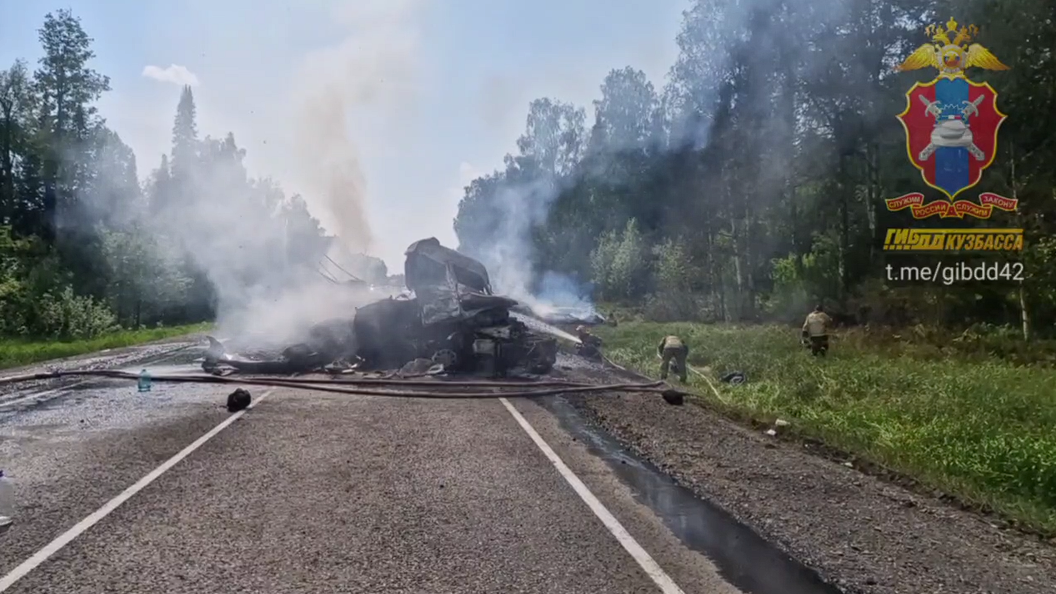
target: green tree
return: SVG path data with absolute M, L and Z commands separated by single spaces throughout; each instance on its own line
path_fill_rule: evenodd
M 561 182 L 544 218 L 532 218 L 532 245 L 518 253 L 533 253 L 536 275 L 552 269 L 594 279 L 598 298 L 628 298 L 645 290 L 671 294 L 673 285 L 693 294 L 696 307 L 719 319 L 758 319 L 823 298 L 838 310 L 877 323 L 924 319 L 934 323 L 1017 322 L 1026 335 L 1051 329 L 1056 321 L 1056 292 L 1048 271 L 1056 261 L 1047 240 L 1056 230 L 1056 177 L 1050 164 L 1056 152 L 1048 122 L 1056 115 L 1056 19 L 1050 2 L 1031 0 L 1021 3 L 873 0 L 807 4 L 782 0 L 743 3 L 694 0 L 683 15 L 678 54 L 662 92 L 656 93 L 642 74 L 631 67 L 611 71 L 603 81 L 592 124 L 576 164 L 562 166 Z M 929 81 L 936 72 L 896 73 L 893 67 L 928 39 L 923 26 L 947 19 L 981 24 L 980 42 L 1013 67 L 1007 71 L 972 70 L 972 80 L 989 80 L 1002 93 L 998 106 L 1012 117 L 1001 128 L 999 154 L 979 187 L 1019 199 L 1020 210 L 1006 224 L 1027 228 L 1027 280 L 1021 288 L 943 289 L 941 299 L 882 285 L 884 253 L 877 249 L 885 228 L 907 225 L 904 214 L 887 212 L 882 200 L 922 188 L 919 172 L 905 160 L 905 135 L 894 116 L 905 108 L 905 91 L 916 81 Z M 470 183 L 455 225 L 462 243 L 483 254 L 507 241 L 497 222 L 510 211 L 499 197 L 513 189 L 552 178 L 551 153 L 523 148 L 513 167 Z M 657 255 L 652 279 L 628 285 L 615 262 L 632 218 L 645 253 Z M 915 313 L 896 303 L 931 303 Z M 533 104 L 530 123 L 546 111 Z M 554 134 L 533 132 L 540 139 Z
M 80 163 L 70 160 L 69 155 L 79 153 L 88 137 L 97 112 L 92 103 L 109 89 L 109 78 L 90 68 L 88 64 L 95 56 L 91 46 L 93 40 L 84 30 L 79 19 L 66 9 L 46 14 L 39 36 L 44 53 L 34 74 L 35 85 L 41 101 L 39 115 L 46 149 L 42 165 L 44 195 L 41 228 L 46 235 L 54 236 L 55 216 L 69 216 L 74 213 L 78 184 L 89 176 Z
M 177 185 L 189 184 L 194 177 L 198 162 L 200 145 L 198 135 L 196 117 L 197 111 L 191 86 L 184 86 L 181 93 L 174 122 L 172 136 L 172 149 L 170 167 L 171 174 Z
M 31 149 L 30 144 L 33 133 L 33 112 L 36 100 L 25 60 L 16 60 L 8 70 L 0 71 L 0 220 L 5 224 L 12 224 L 18 209 L 17 179 L 21 173 L 22 157 Z

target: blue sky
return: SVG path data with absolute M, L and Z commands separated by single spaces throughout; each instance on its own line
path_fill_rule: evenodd
M 221 136 L 231 131 L 246 150 L 250 174 L 275 176 L 289 192 L 302 191 L 314 213 L 332 230 L 342 228 L 333 204 L 312 194 L 313 176 L 295 163 L 317 151 L 312 143 L 294 141 L 307 114 L 300 100 L 312 89 L 331 88 L 346 106 L 349 119 L 343 127 L 367 180 L 363 195 L 373 240 L 369 249 L 393 267 L 402 267 L 402 250 L 415 239 L 432 235 L 453 246 L 457 243 L 450 225 L 464 184 L 474 177 L 497 168 L 523 128 L 529 100 L 547 95 L 586 107 L 589 114 L 603 76 L 611 69 L 630 65 L 642 69 L 659 88 L 677 52 L 674 40 L 687 0 L 301 0 L 297 2 L 234 0 L 129 1 L 125 0 L 64 0 L 59 4 L 0 0 L 0 69 L 20 56 L 35 62 L 40 53 L 36 32 L 48 10 L 70 7 L 95 41 L 96 69 L 110 76 L 113 90 L 98 104 L 104 118 L 136 152 L 141 176 L 148 174 L 168 149 L 179 85 L 144 76 L 144 67 L 181 66 L 195 77 L 200 133 Z

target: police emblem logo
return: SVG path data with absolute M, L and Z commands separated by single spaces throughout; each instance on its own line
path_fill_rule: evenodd
M 964 73 L 969 68 L 976 67 L 991 70 L 1009 70 L 988 49 L 977 43 L 969 43 L 979 30 L 974 25 L 960 26 L 952 17 L 946 24 L 929 26 L 926 30 L 932 41 L 921 46 L 898 67 L 899 72 L 935 67 L 940 73 L 929 83 L 917 83 L 906 93 L 907 107 L 898 117 L 906 131 L 906 146 L 910 162 L 918 169 L 927 185 L 942 192 L 949 199 L 924 205 L 924 194 L 913 193 L 886 201 L 890 211 L 911 208 L 915 218 L 925 218 L 936 215 L 960 218 L 967 214 L 979 218 L 988 218 L 994 208 L 1006 211 L 1014 211 L 1017 201 L 988 193 L 983 195 L 979 203 L 955 199 L 961 193 L 979 183 L 984 170 L 992 164 L 996 154 L 998 131 L 1006 116 L 997 109 L 997 93 L 989 84 L 970 81 Z

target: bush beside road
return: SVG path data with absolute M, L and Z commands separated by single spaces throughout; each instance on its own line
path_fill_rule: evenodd
M 1056 400 L 1052 397 L 1056 371 L 1048 367 L 1044 348 L 1038 348 L 1032 366 L 987 356 L 993 349 L 963 345 L 944 350 L 923 339 L 924 331 L 909 332 L 913 339 L 890 335 L 878 338 L 854 330 L 837 335 L 827 359 L 815 359 L 800 345 L 798 328 L 784 326 L 742 326 L 683 323 L 666 324 L 632 321 L 596 330 L 606 343 L 606 354 L 617 363 L 655 378 L 660 370 L 655 348 L 665 334 L 675 334 L 687 339 L 690 346 L 689 364 L 710 377 L 714 392 L 703 378 L 690 374 L 690 388 L 706 403 L 738 419 L 771 423 L 778 418 L 789 421 L 792 431 L 921 482 L 979 508 L 996 511 L 1024 528 L 1056 535 L 1056 435 L 1050 430 L 1056 423 Z M 733 387 L 716 380 L 729 371 L 745 371 L 748 383 Z M 965 334 L 959 342 L 986 342 Z
M 127 347 L 205 331 L 212 327 L 211 322 L 185 325 L 135 330 L 124 330 L 89 339 L 69 341 L 55 341 L 7 340 L 0 343 L 0 368 L 4 369 L 23 365 L 95 352 L 107 349 Z

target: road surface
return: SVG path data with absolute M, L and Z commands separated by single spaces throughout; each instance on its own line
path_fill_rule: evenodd
M 133 382 L 97 380 L 45 392 L 41 398 L 22 392 L 0 396 L 0 465 L 15 481 L 20 504 L 18 522 L 0 537 L 0 593 L 108 592 L 112 593 L 177 592 L 546 592 L 577 593 L 698 592 L 737 593 L 708 557 L 689 548 L 597 457 L 562 427 L 557 417 L 537 403 L 520 400 L 447 401 L 361 397 L 300 391 L 251 389 L 255 402 L 250 410 L 232 415 L 222 408 L 229 385 L 157 384 L 148 394 L 138 394 Z

